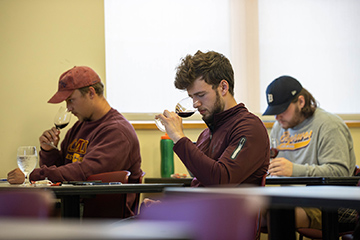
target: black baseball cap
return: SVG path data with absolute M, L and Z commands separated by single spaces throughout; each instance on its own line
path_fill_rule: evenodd
M 294 78 L 290 76 L 281 76 L 270 83 L 266 90 L 266 95 L 268 106 L 266 110 L 262 115 L 276 115 L 280 114 L 286 110 L 292 101 L 295 97 L 303 88 L 301 84 Z

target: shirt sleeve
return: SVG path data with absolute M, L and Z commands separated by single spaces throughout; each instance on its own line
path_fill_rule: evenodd
M 218 159 L 214 159 L 208 156 L 193 144 L 189 139 L 185 137 L 179 140 L 174 146 L 174 150 L 181 160 L 189 170 L 204 186 L 208 186 L 222 184 L 238 184 L 242 183 L 249 178 L 260 179 L 266 172 L 269 161 L 269 139 L 265 128 L 262 128 L 255 125 L 251 127 L 247 126 L 243 128 L 241 127 L 234 130 L 229 138 L 229 143 Z M 262 169 L 261 172 L 257 170 Z M 216 141 L 214 138 L 212 141 Z M 254 172 L 257 176 L 254 176 Z
M 41 150 L 39 153 L 40 158 L 39 163 L 40 166 L 44 165 L 49 166 L 55 165 L 56 166 L 60 166 L 65 164 L 65 163 L 62 156 L 61 151 L 57 150 L 58 149 L 53 149 L 49 151 Z

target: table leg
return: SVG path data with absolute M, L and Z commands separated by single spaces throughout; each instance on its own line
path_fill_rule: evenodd
M 78 196 L 63 196 L 61 199 L 61 209 L 62 217 L 67 218 L 80 218 L 80 197 Z
M 295 213 L 293 208 L 285 209 L 276 208 L 272 208 L 270 209 L 269 210 L 269 239 L 274 240 L 294 240 L 296 239 L 295 228 Z
M 326 240 L 338 240 L 339 238 L 339 229 L 338 218 L 338 214 L 337 210 L 330 210 L 322 209 L 322 231 L 323 239 Z

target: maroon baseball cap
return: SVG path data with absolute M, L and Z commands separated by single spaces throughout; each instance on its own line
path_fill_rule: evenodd
M 76 66 L 71 69 L 65 72 L 61 75 L 59 79 L 58 90 L 54 95 L 47 103 L 59 103 L 67 99 L 73 92 L 75 90 L 84 87 L 89 86 L 102 81 L 98 75 L 94 70 L 89 67 L 83 66 Z

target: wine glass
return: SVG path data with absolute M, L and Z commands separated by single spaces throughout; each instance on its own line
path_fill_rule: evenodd
M 178 102 L 175 108 L 175 113 L 177 113 L 180 117 L 185 118 L 192 116 L 197 110 L 194 106 L 196 104 L 191 97 L 186 97 Z M 155 121 L 156 124 L 159 130 L 163 131 L 161 132 L 166 132 L 165 127 L 162 123 L 160 119 L 156 118 Z
M 277 157 L 279 150 L 278 152 L 277 146 L 278 148 L 278 140 L 275 138 L 271 138 L 270 141 L 270 159 L 276 158 L 276 155 Z
M 69 123 L 71 119 L 71 112 L 68 111 L 68 109 L 62 106 L 61 106 L 58 111 L 56 115 L 55 114 L 54 123 L 55 127 L 59 130 L 65 128 Z M 52 141 L 49 145 L 57 149 L 58 149 Z
M 68 109 L 62 106 L 61 106 L 58 111 L 56 115 L 55 116 L 54 121 L 55 127 L 59 130 L 64 128 L 69 124 L 71 117 L 71 112 L 68 111 Z
M 275 138 L 270 138 L 270 161 L 275 158 L 277 157 L 278 153 L 279 152 L 277 148 L 278 146 L 278 140 Z M 267 175 L 268 176 L 270 176 L 269 171 Z
M 20 146 L 17 150 L 17 162 L 18 166 L 23 173 L 24 173 L 25 177 L 24 185 L 29 184 L 28 176 L 34 169 L 36 165 L 38 158 L 38 156 L 37 151 L 35 146 Z

